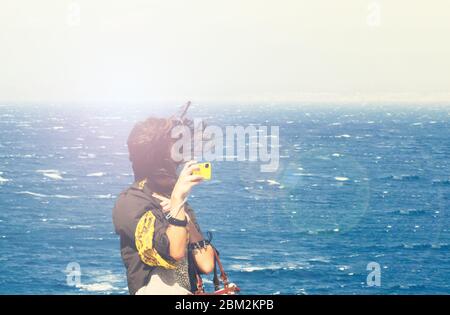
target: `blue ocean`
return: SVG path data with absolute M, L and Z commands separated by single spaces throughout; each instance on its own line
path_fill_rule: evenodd
M 282 105 L 222 106 L 194 106 L 189 115 L 202 118 L 210 125 L 279 126 L 280 165 L 276 172 L 260 173 L 260 161 L 213 161 L 213 179 L 194 188 L 189 201 L 195 210 L 203 231 L 211 231 L 229 277 L 242 288 L 242 294 L 450 294 L 450 112 L 446 108 L 379 105 L 362 109 L 357 106 L 304 106 L 297 104 Z M 150 106 L 121 107 L 42 105 L 2 105 L 0 109 L 0 294 L 128 294 L 125 273 L 119 251 L 119 238 L 114 232 L 111 213 L 117 195 L 134 181 L 127 151 L 126 140 L 134 123 L 151 115 L 168 116 L 176 112 L 176 105 L 155 109 Z M 71 268 L 74 264 L 79 267 L 78 282 L 73 286 Z M 379 283 L 370 282 L 372 266 L 376 266 Z M 211 285 L 210 277 L 205 277 L 207 285 Z

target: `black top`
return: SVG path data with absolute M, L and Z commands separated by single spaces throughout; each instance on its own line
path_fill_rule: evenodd
M 169 255 L 169 240 L 165 232 L 169 224 L 165 218 L 159 200 L 152 196 L 152 192 L 144 181 L 135 183 L 121 193 L 118 197 L 113 210 L 113 221 L 116 233 L 120 235 L 120 241 L 121 255 L 125 266 L 127 270 L 127 278 L 129 293 L 133 295 L 141 288 L 147 284 L 151 273 L 155 267 L 146 264 L 142 261 L 136 246 L 135 234 L 138 223 L 141 218 L 146 212 L 151 211 L 155 217 L 153 239 L 153 246 L 161 257 L 166 261 L 170 263 L 176 263 Z M 189 206 L 186 206 L 186 211 L 197 227 L 199 228 L 192 210 Z

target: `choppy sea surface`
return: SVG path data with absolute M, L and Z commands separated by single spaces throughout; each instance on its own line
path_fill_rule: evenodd
M 195 188 L 190 199 L 203 231 L 212 231 L 226 271 L 246 294 L 449 294 L 450 289 L 450 112 L 445 109 L 408 108 L 383 106 L 364 110 L 347 107 L 308 108 L 297 105 L 282 106 L 226 107 L 193 107 L 190 116 L 204 118 L 209 125 L 280 126 L 279 143 L 280 165 L 275 173 L 260 173 L 260 162 L 213 162 L 213 180 Z M 116 196 L 134 181 L 127 153 L 126 139 L 134 123 L 150 115 L 170 115 L 174 109 L 41 106 L 7 106 L 0 106 L 0 294 L 127 294 L 125 271 L 120 257 L 118 236 L 114 234 L 111 212 Z M 368 280 L 374 264 L 379 267 L 379 286 L 370 286 Z M 80 266 L 80 277 L 70 268 Z

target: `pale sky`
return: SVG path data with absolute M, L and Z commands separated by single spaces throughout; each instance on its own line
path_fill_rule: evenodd
M 205 101 L 275 100 L 280 101 L 350 99 L 450 101 L 450 2 L 446 0 L 402 0 L 376 1 L 354 0 L 336 1 L 328 0 L 92 0 L 0 0 L 0 102 L 63 103 L 120 102 L 137 103 L 156 100 Z

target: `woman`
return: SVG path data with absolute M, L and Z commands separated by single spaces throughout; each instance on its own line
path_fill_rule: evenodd
M 204 239 L 193 211 L 186 201 L 192 188 L 202 182 L 202 177 L 192 173 L 198 169 L 195 161 L 187 162 L 177 177 L 177 168 L 181 166 L 170 158 L 171 145 L 177 140 L 170 137 L 170 130 L 181 121 L 177 120 L 150 118 L 134 127 L 128 139 L 128 148 L 135 178 L 135 183 L 119 195 L 113 210 L 113 217 L 116 233 L 120 235 L 121 255 L 127 270 L 127 280 L 130 294 L 190 294 L 196 290 L 195 273 L 210 273 L 214 267 L 214 251 L 208 240 Z M 188 125 L 187 119 L 180 122 Z

